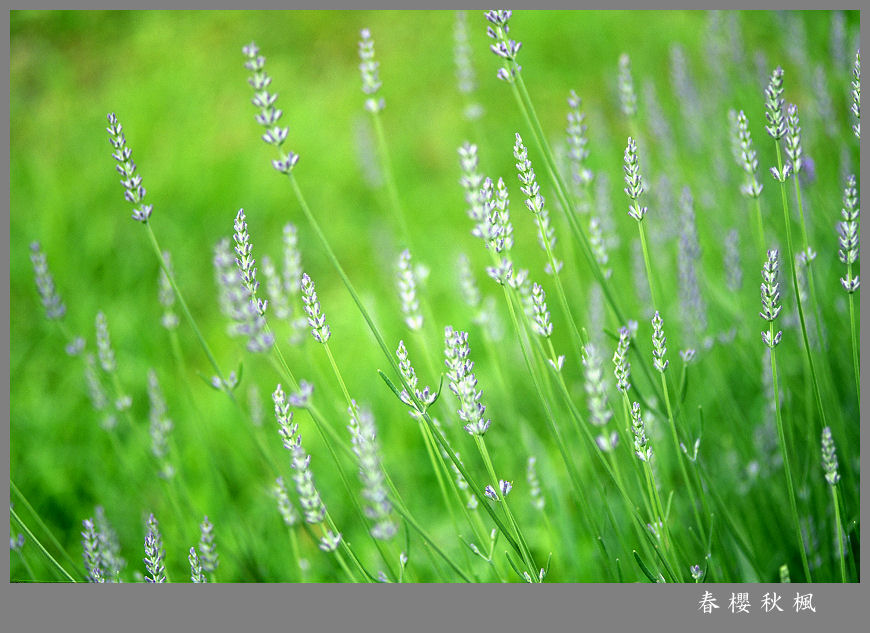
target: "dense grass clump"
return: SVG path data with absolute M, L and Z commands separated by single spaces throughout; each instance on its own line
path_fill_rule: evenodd
M 860 54 L 857 50 L 857 13 L 499 12 L 474 13 L 12 13 L 11 581 L 97 582 L 855 582 L 859 580 L 860 236 Z M 122 57 L 97 33 L 121 31 L 130 47 Z

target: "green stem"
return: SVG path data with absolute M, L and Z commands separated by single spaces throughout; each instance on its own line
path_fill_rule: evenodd
M 497 498 L 503 505 L 506 517 L 509 523 L 513 526 L 516 538 L 521 547 L 521 556 L 533 581 L 537 580 L 538 567 L 536 566 L 526 541 L 518 523 L 515 517 L 511 511 L 507 499 L 502 493 L 500 486 L 500 481 L 495 470 L 483 436 L 479 435 L 475 435 L 474 440 L 486 466 L 487 471 L 493 482 L 493 487 L 496 491 Z
M 404 239 L 409 246 L 411 245 L 410 233 L 405 216 L 404 210 L 401 203 L 394 175 L 388 147 L 379 112 L 375 111 L 372 115 L 383 170 L 388 192 L 394 212 L 399 222 L 401 231 Z
M 219 366 L 208 344 L 201 333 L 190 311 L 172 272 L 167 266 L 162 254 L 162 251 L 158 243 L 150 223 L 146 222 L 147 233 L 155 254 L 161 267 L 166 275 L 181 306 L 184 314 L 195 334 L 209 361 L 223 385 L 224 378 Z
M 805 546 L 801 533 L 794 489 L 792 479 L 788 453 L 779 400 L 779 390 L 775 350 L 771 346 L 770 354 L 777 424 L 777 429 L 785 474 L 796 538 L 799 545 L 802 563 L 805 574 L 806 582 L 812 582 Z M 774 341 L 773 323 L 770 321 L 768 332 L 770 341 Z
M 804 313 L 800 297 L 790 224 L 791 224 L 788 206 L 786 187 L 784 182 L 780 182 L 780 186 L 786 233 L 788 253 L 792 274 L 792 282 L 794 294 L 797 305 L 805 353 L 810 369 L 815 398 L 821 421 L 821 425 L 817 422 L 816 435 L 820 435 L 822 428 L 828 426 L 820 391 L 819 383 L 817 378 L 813 356 L 809 343 Z M 781 174 L 783 168 L 781 152 L 779 142 L 775 143 L 777 156 L 778 168 Z
M 856 392 L 857 400 L 860 408 L 860 377 L 859 354 L 859 346 L 854 301 L 854 293 L 849 293 L 849 306 L 851 333 L 852 353 L 854 369 Z M 848 266 L 848 272 L 847 276 L 851 279 L 851 262 Z
M 424 410 L 423 405 L 416 396 L 413 389 L 404 377 L 391 351 L 386 344 L 384 339 L 365 307 L 330 246 L 320 226 L 306 202 L 297 181 L 291 172 L 289 176 L 291 186 L 304 214 L 321 243 L 326 254 L 339 276 L 342 280 L 388 362 L 419 410 Z M 507 532 L 505 526 L 486 502 L 482 492 L 478 488 L 473 478 L 449 448 L 447 441 L 436 427 L 428 413 L 423 413 L 423 418 L 433 435 L 466 480 L 483 507 L 488 512 L 513 548 L 519 553 L 519 546 Z
M 836 529 L 840 563 L 841 579 L 843 583 L 847 583 L 846 574 L 845 555 L 843 539 L 843 535 L 839 505 L 837 486 L 833 485 L 831 488 L 832 497 L 835 511 L 835 529 Z
M 63 547 L 53 533 L 44 522 L 25 496 L 17 486 L 14 481 L 10 479 L 10 484 L 11 488 L 36 522 L 39 527 L 48 538 L 56 549 L 71 566 L 73 569 L 77 569 L 77 564 Z
M 660 305 L 657 300 L 656 293 L 654 287 L 652 270 L 646 238 L 642 220 L 638 220 L 637 223 L 642 249 L 647 275 L 651 299 L 654 311 L 659 309 Z
M 674 445 L 675 457 L 678 462 L 687 490 L 690 496 L 690 502 L 698 530 L 698 538 L 701 539 L 704 533 L 703 524 L 698 509 L 697 496 L 692 482 L 688 475 L 684 462 L 685 456 L 680 446 L 668 390 L 667 381 L 664 372 L 661 372 L 661 376 L 662 388 L 665 395 L 666 408 L 668 413 L 668 418 L 671 435 Z
M 48 560 L 53 564 L 56 569 L 60 571 L 65 578 L 71 582 L 75 583 L 77 582 L 66 570 L 48 551 L 18 515 L 13 508 L 10 508 L 10 512 L 13 518 L 24 531 L 29 539 L 34 543 Z
M 575 236 L 581 245 L 584 256 L 596 280 L 602 288 L 606 299 L 610 305 L 619 323 L 626 322 L 618 305 L 611 287 L 593 254 L 588 236 L 574 214 L 567 188 L 558 170 L 554 155 L 538 118 L 518 67 L 515 74 L 515 81 L 510 83 L 516 101 L 528 125 L 531 129 L 544 158 L 548 174 L 556 186 L 557 195 L 563 212 Z

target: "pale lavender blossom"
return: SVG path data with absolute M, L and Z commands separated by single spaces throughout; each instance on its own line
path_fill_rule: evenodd
M 626 117 L 630 118 L 635 116 L 637 112 L 637 98 L 632 77 L 631 70 L 630 58 L 628 54 L 624 53 L 619 56 L 619 63 L 618 82 L 620 106 L 623 113 Z
M 93 519 L 87 519 L 83 521 L 84 530 L 81 531 L 84 563 L 89 582 L 94 583 L 105 583 L 104 570 L 102 564 L 99 540 L 98 538 Z
M 252 300 L 255 304 L 258 312 L 261 316 L 265 315 L 267 302 L 257 297 L 259 282 L 256 278 L 257 270 L 252 252 L 253 248 L 247 229 L 247 223 L 244 209 L 239 209 L 234 221 L 234 231 L 233 238 L 235 245 L 234 250 L 236 256 L 235 260 L 245 287 L 249 292 Z
M 397 526 L 392 517 L 392 505 L 389 500 L 384 474 L 381 467 L 380 447 L 377 440 L 374 419 L 371 411 L 359 407 L 354 400 L 348 410 L 350 421 L 348 428 L 351 435 L 353 450 L 357 457 L 359 466 L 359 476 L 363 486 L 361 494 L 366 503 L 363 510 L 367 518 L 373 522 L 370 532 L 374 538 L 385 541 L 390 539 L 397 533 Z
M 856 186 L 856 180 L 854 175 L 849 175 L 843 197 L 843 207 L 841 211 L 843 221 L 838 224 L 839 249 L 838 254 L 840 261 L 847 266 L 846 275 L 840 279 L 843 288 L 850 294 L 854 293 L 860 286 L 859 275 L 853 275 L 851 267 L 857 261 L 859 254 L 859 233 L 860 229 L 859 218 L 860 213 L 858 193 Z
M 642 461 L 649 462 L 652 458 L 652 451 L 645 433 L 645 428 L 638 402 L 633 402 L 631 408 L 630 412 L 632 423 L 632 428 L 634 439 L 634 448 L 636 456 Z
M 217 568 L 219 562 L 215 542 L 214 531 L 214 527 L 209 520 L 207 514 L 200 525 L 199 556 L 203 570 L 207 573 L 213 573 Z
M 134 207 L 132 218 L 146 224 L 152 212 L 152 205 L 143 203 L 147 191 L 142 185 L 142 178 L 137 172 L 137 165 L 132 161 L 132 152 L 126 144 L 126 140 L 122 126 L 113 112 L 106 116 L 110 125 L 107 129 L 110 136 L 110 142 L 115 150 L 111 156 L 117 161 L 116 169 L 123 178 L 120 182 L 125 190 L 124 196 L 126 201 L 131 203 Z
M 470 44 L 470 38 L 467 15 L 467 11 L 456 11 L 456 16 L 454 28 L 454 55 L 455 71 L 459 92 L 468 100 L 463 114 L 467 120 L 475 120 L 480 118 L 484 112 L 483 106 L 471 97 L 478 86 L 472 61 L 472 50 Z
M 292 504 L 283 478 L 279 476 L 274 485 L 272 491 L 276 499 L 279 511 L 283 521 L 287 527 L 293 527 L 299 520 L 299 515 L 295 508 Z
M 117 423 L 117 418 L 111 408 L 108 394 L 100 379 L 97 369 L 97 361 L 93 354 L 87 354 L 85 358 L 85 378 L 89 396 L 93 407 L 97 412 L 102 414 L 101 427 L 106 431 L 110 431 L 116 427 Z
M 194 547 L 190 547 L 189 552 L 189 556 L 188 558 L 191 570 L 191 582 L 196 584 L 207 583 L 207 580 L 202 567 L 201 563 Z
M 117 367 L 113 349 L 112 350 L 111 341 L 105 314 L 101 311 L 97 313 L 95 323 L 97 348 L 99 361 L 102 368 L 106 373 L 111 374 L 115 372 Z
M 397 283 L 401 304 L 401 310 L 407 326 L 414 332 L 422 329 L 424 321 L 417 296 L 417 280 L 411 264 L 411 255 L 409 250 L 405 248 L 400 255 L 398 263 Z
M 37 289 L 48 320 L 61 320 L 65 316 L 66 307 L 56 289 L 52 275 L 48 267 L 46 257 L 42 251 L 39 242 L 34 241 L 30 246 L 31 252 L 30 258 L 33 265 Z
M 362 90 L 368 97 L 365 102 L 365 109 L 374 114 L 384 109 L 385 103 L 383 97 L 375 98 L 382 84 L 379 79 L 378 74 L 379 62 L 375 61 L 374 43 L 369 29 L 365 28 L 360 31 L 359 51 L 360 63 L 359 67 L 362 78 Z
M 590 342 L 585 347 L 582 361 L 584 366 L 584 387 L 587 395 L 587 399 L 590 416 L 590 421 L 594 426 L 602 427 L 606 425 L 612 416 L 607 404 L 606 383 L 604 374 L 597 348 L 594 343 Z
M 161 325 L 168 330 L 172 330 L 178 327 L 179 321 L 179 316 L 172 310 L 176 300 L 176 296 L 173 288 L 165 270 L 161 266 L 158 279 L 158 301 L 164 310 L 161 319 Z M 170 251 L 163 251 L 162 255 L 164 263 L 170 274 L 174 274 L 171 259 Z
M 784 112 L 784 101 L 782 97 L 783 89 L 783 80 L 784 72 L 781 67 L 777 67 L 772 73 L 767 87 L 765 90 L 766 101 L 765 102 L 765 114 L 768 124 L 765 129 L 774 140 L 778 140 L 784 136 L 787 130 Z
M 782 309 L 779 303 L 780 296 L 778 289 L 778 253 L 776 249 L 768 250 L 767 259 L 763 267 L 761 288 L 762 306 L 761 317 L 771 323 L 776 319 Z M 781 330 L 771 337 L 772 330 L 766 330 L 761 332 L 763 341 L 771 350 L 781 341 L 782 335 Z
M 654 366 L 659 373 L 664 373 L 668 365 L 669 361 L 664 359 L 667 349 L 665 346 L 666 340 L 663 330 L 663 320 L 658 311 L 655 312 L 652 322 L 654 330 L 652 338 L 654 349 L 653 353 L 654 359 Z
M 626 187 L 625 186 L 624 191 L 631 201 L 629 209 L 629 215 L 639 222 L 642 221 L 648 209 L 640 206 L 638 200 L 640 196 L 644 191 L 643 180 L 639 170 L 637 147 L 633 138 L 629 137 L 624 155 L 624 167 Z
M 254 119 L 265 129 L 261 138 L 268 144 L 274 146 L 279 152 L 280 158 L 272 161 L 273 167 L 281 173 L 289 175 L 299 160 L 299 155 L 291 151 L 286 153 L 282 147 L 289 133 L 289 128 L 279 126 L 278 123 L 284 112 L 276 107 L 277 93 L 270 93 L 267 89 L 271 83 L 271 78 L 264 70 L 265 60 L 264 56 L 259 55 L 259 49 L 254 42 L 243 47 L 242 51 L 246 59 L 244 66 L 252 73 L 247 80 L 255 92 L 251 103 L 259 110 Z
M 484 418 L 485 407 L 480 401 L 482 393 L 477 387 L 477 380 L 472 370 L 474 363 L 469 359 L 468 332 L 456 331 L 449 325 L 445 329 L 445 363 L 448 369 L 447 377 L 450 382 L 450 389 L 457 396 L 460 406 L 458 413 L 460 419 L 467 423 L 463 428 L 471 435 L 484 435 L 492 422 Z
M 627 327 L 623 326 L 619 329 L 619 341 L 613 357 L 614 368 L 614 372 L 617 383 L 617 390 L 625 394 L 631 386 L 629 381 L 630 375 L 630 364 L 628 361 L 628 353 L 631 337 L 631 332 Z
M 537 473 L 536 464 L 536 457 L 530 456 L 527 461 L 527 472 L 526 477 L 529 488 L 531 499 L 531 503 L 534 508 L 539 511 L 543 510 L 545 506 L 545 500 Z
M 145 579 L 147 583 L 165 583 L 166 581 L 164 560 L 165 556 L 163 546 L 162 537 L 159 530 L 158 522 L 152 513 L 150 514 L 146 524 L 147 531 L 144 543 L 144 547 L 146 556 L 144 562 L 149 575 Z
M 487 35 L 496 42 L 489 47 L 493 53 L 504 60 L 502 65 L 497 74 L 498 78 L 509 83 L 515 81 L 516 75 L 521 71 L 521 67 L 516 61 L 518 53 L 522 46 L 522 42 L 516 42 L 508 37 L 509 29 L 508 23 L 512 14 L 512 10 L 490 10 L 485 13 L 485 18 L 492 25 L 487 27 Z
M 855 61 L 852 73 L 853 75 L 851 96 L 852 98 L 851 111 L 855 118 L 855 122 L 852 127 L 856 137 L 860 140 L 860 51 L 856 51 Z
M 411 362 L 406 348 L 404 342 L 400 340 L 396 353 L 397 358 L 400 371 L 405 381 L 412 389 L 417 399 L 421 402 L 424 409 L 420 410 L 412 397 L 404 387 L 400 395 L 402 402 L 411 408 L 410 413 L 412 417 L 419 419 L 425 411 L 435 400 L 438 394 L 432 391 L 429 386 L 425 386 L 422 390 L 418 388 L 418 379 L 414 368 Z
M 274 336 L 266 330 L 266 324 L 249 289 L 244 283 L 240 272 L 230 249 L 229 240 L 225 238 L 215 246 L 213 261 L 216 279 L 219 289 L 219 301 L 222 311 L 231 321 L 229 330 L 231 335 L 248 338 L 247 349 L 252 352 L 260 353 L 268 351 L 274 343 Z
M 306 452 L 301 442 L 301 436 L 296 425 L 292 423 L 292 417 L 286 404 L 283 390 L 279 383 L 273 396 L 275 403 L 276 417 L 281 428 L 281 434 L 284 445 L 291 453 L 291 466 L 294 470 L 293 476 L 299 500 L 306 522 L 312 524 L 321 522 L 325 516 L 326 509 L 314 484 L 313 476 L 310 469 L 310 456 Z
M 325 344 L 329 340 L 331 333 L 329 326 L 326 324 L 325 317 L 321 312 L 320 306 L 313 282 L 307 273 L 303 273 L 300 280 L 300 285 L 305 311 L 308 318 L 308 322 L 312 329 L 311 332 L 316 341 Z
M 169 436 L 173 428 L 173 424 L 167 413 L 167 406 L 154 369 L 149 369 L 148 376 L 148 393 L 150 405 L 149 417 L 152 455 L 157 459 L 159 466 L 158 476 L 169 480 L 175 473 L 174 468 L 168 459 L 169 445 Z
M 822 462 L 822 466 L 825 473 L 825 479 L 831 486 L 835 486 L 838 482 L 840 478 L 838 471 L 838 461 L 837 461 L 835 444 L 829 427 L 825 427 L 822 432 L 821 444 Z

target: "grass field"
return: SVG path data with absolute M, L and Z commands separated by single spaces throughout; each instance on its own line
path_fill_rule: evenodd
M 859 565 L 859 291 L 857 284 L 860 95 L 857 12 L 520 12 L 487 20 L 481 12 L 11 12 L 10 124 L 11 406 L 11 581 L 152 580 L 230 582 L 688 582 L 857 581 Z M 256 117 L 275 120 L 290 133 L 271 148 Z M 34 241 L 53 279 L 34 284 Z M 361 30 L 370 30 L 369 62 L 360 73 Z M 321 325 L 302 273 L 309 275 L 330 336 Z M 160 250 L 171 253 L 172 287 L 162 278 Z M 133 152 L 124 177 L 115 168 L 124 147 Z M 201 525 L 207 515 L 213 529 L 217 560 Z M 273 488 L 280 475 L 288 495 L 280 508 Z M 144 203 L 153 210 L 145 223 L 129 218 Z M 302 381 L 315 386 L 310 399 L 296 400 Z M 96 331 L 101 313 L 111 340 Z

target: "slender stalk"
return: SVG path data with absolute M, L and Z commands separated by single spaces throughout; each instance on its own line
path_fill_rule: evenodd
M 17 486 L 14 481 L 10 479 L 10 485 L 12 490 L 34 519 L 39 527 L 48 538 L 56 549 L 71 566 L 73 569 L 77 569 L 77 564 L 63 547 L 53 533 L 44 522 L 40 516 L 29 502 L 26 497 Z
M 837 538 L 841 577 L 842 584 L 847 582 L 846 574 L 845 555 L 843 534 L 839 504 L 839 498 L 837 485 L 830 486 L 835 512 L 835 526 Z
M 821 418 L 821 424 L 817 419 L 815 427 L 818 435 L 822 428 L 828 426 L 812 353 L 809 342 L 803 308 L 798 287 L 796 265 L 792 240 L 786 188 L 784 181 L 780 181 L 780 186 L 788 252 L 791 268 L 793 289 L 798 311 L 805 353 L 810 370 L 816 404 Z M 782 153 L 778 142 L 775 142 L 779 172 L 783 173 Z
M 379 330 L 372 319 L 337 258 L 331 248 L 317 220 L 307 204 L 294 175 L 290 172 L 288 176 L 291 186 L 303 212 L 321 243 L 327 256 L 342 280 L 388 362 L 417 406 L 423 411 L 423 405 L 416 396 L 413 389 L 404 378 L 398 365 Z M 519 546 L 507 532 L 505 526 L 486 502 L 482 492 L 477 487 L 473 478 L 450 450 L 449 446 L 441 433 L 434 425 L 428 413 L 424 413 L 423 418 L 433 435 L 466 480 L 475 495 L 495 522 L 513 548 L 519 553 Z
M 152 228 L 150 222 L 145 222 L 148 237 L 158 261 L 162 269 L 166 275 L 181 306 L 186 319 L 193 330 L 201 347 L 206 355 L 216 374 L 223 384 L 224 377 L 218 364 L 209 346 L 198 327 L 189 309 L 186 301 L 176 281 L 173 273 L 166 264 L 163 257 L 162 252 Z M 227 392 L 230 397 L 233 398 L 231 392 Z
M 52 564 L 67 580 L 73 583 L 78 583 L 66 570 L 47 550 L 40 541 L 18 515 L 14 509 L 10 507 L 10 512 L 13 518 L 27 535 L 28 539 L 34 543 L 42 553 Z
M 860 408 L 860 376 L 859 353 L 859 343 L 856 319 L 854 299 L 853 293 L 849 293 L 849 308 L 851 332 L 852 354 L 854 369 L 855 383 L 857 400 Z M 848 277 L 851 278 L 852 271 L 850 263 L 848 266 Z
M 770 359 L 773 382 L 778 436 L 783 463 L 796 539 L 799 545 L 802 563 L 804 570 L 806 582 L 812 582 L 805 545 L 801 533 L 792 477 L 779 399 L 779 389 L 775 348 L 770 347 Z M 772 341 L 774 336 L 772 320 L 769 324 L 768 332 Z

